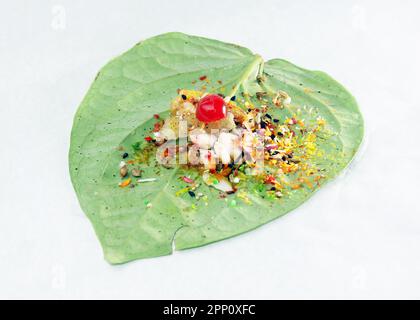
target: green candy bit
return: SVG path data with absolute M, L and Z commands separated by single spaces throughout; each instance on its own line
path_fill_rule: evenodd
M 141 149 L 141 143 L 139 142 L 137 142 L 133 144 L 132 145 L 133 150 L 138 151 Z
M 265 190 L 265 186 L 262 184 L 258 184 L 256 187 L 257 191 L 260 192 L 264 192 Z

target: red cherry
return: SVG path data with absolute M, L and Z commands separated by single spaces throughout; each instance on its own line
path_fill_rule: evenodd
M 219 96 L 215 94 L 211 94 L 202 98 L 199 102 L 196 111 L 196 116 L 198 120 L 207 123 L 216 121 L 222 119 L 226 116 L 226 108 L 224 100 Z

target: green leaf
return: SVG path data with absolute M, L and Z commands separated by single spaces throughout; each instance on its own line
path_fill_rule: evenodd
M 283 60 L 275 59 L 264 63 L 261 57 L 242 47 L 214 40 L 177 33 L 168 33 L 141 42 L 124 54 L 114 59 L 101 69 L 75 115 L 69 158 L 71 178 L 81 206 L 91 221 L 103 248 L 106 260 L 114 264 L 127 262 L 136 259 L 171 254 L 174 245 L 178 250 L 200 246 L 231 237 L 256 228 L 286 213 L 300 205 L 315 192 L 308 189 L 295 190 L 288 196 L 279 200 L 264 199 L 250 187 L 246 191 L 246 196 L 253 204 L 248 204 L 242 199 L 220 200 L 217 190 L 201 185 L 201 189 L 208 197 L 208 201 L 198 201 L 185 194 L 177 196 L 176 192 L 187 185 L 179 177 L 187 173 L 181 168 L 168 169 L 146 164 L 143 168 L 145 177 L 157 177 L 157 182 L 140 184 L 137 188 L 118 188 L 118 165 L 121 160 L 121 153 L 116 148 L 121 147 L 128 152 L 141 147 L 139 143 L 153 127 L 153 114 L 166 115 L 171 101 L 179 88 L 192 89 L 196 86 L 191 81 L 204 75 L 212 79 L 220 79 L 223 84 L 207 89 L 211 91 L 226 90 L 224 94 L 231 95 L 246 92 L 251 94 L 261 91 L 286 91 L 293 99 L 292 109 L 283 111 L 292 113 L 299 109 L 304 115 L 312 110 L 326 119 L 330 129 L 337 133 L 322 145 L 328 156 L 320 164 L 327 178 L 323 183 L 335 177 L 351 161 L 363 138 L 363 121 L 355 100 L 341 85 L 322 72 L 305 70 Z

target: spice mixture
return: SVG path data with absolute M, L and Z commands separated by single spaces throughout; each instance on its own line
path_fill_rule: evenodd
M 324 176 L 317 163 L 324 157 L 324 152 L 318 143 L 320 139 L 327 139 L 333 134 L 326 129 L 327 124 L 324 118 L 315 115 L 307 119 L 300 118 L 300 107 L 290 105 L 292 101 L 287 92 L 257 92 L 253 95 L 241 92 L 239 97 L 205 92 L 200 90 L 178 90 L 178 94 L 171 103 L 169 116 L 163 118 L 157 114 L 153 116 L 154 126 L 145 139 L 134 144 L 132 152 L 123 152 L 119 170 L 121 180 L 119 184 L 120 188 L 133 187 L 145 183 L 153 183 L 159 177 L 142 177 L 143 171 L 137 166 L 155 154 L 158 164 L 165 167 L 183 166 L 195 175 L 184 175 L 179 177 L 185 184 L 184 188 L 174 191 L 176 196 L 186 194 L 195 199 L 206 199 L 206 195 L 197 191 L 201 182 L 220 191 L 220 198 L 226 198 L 232 194 L 249 204 L 246 192 L 250 188 L 263 197 L 275 199 L 302 188 L 313 189 L 319 186 Z M 233 198 L 228 204 L 235 206 L 237 201 Z M 199 81 L 208 81 L 206 76 L 201 76 Z M 199 89 L 207 89 L 204 85 Z M 306 117 L 311 113 L 305 112 Z

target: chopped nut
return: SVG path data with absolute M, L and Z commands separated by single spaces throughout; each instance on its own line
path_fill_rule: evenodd
M 256 92 L 256 96 L 258 100 L 262 100 L 263 98 L 267 93 L 268 92 Z
M 127 176 L 128 172 L 127 166 L 124 166 L 120 168 L 120 176 L 123 178 Z
M 291 103 L 291 99 L 289 95 L 285 92 L 283 91 L 279 91 L 275 96 L 272 101 L 275 105 L 282 108 L 283 107 Z
M 261 83 L 265 81 L 265 77 L 262 75 L 258 75 L 256 79 L 258 83 Z
M 142 173 L 142 170 L 138 169 L 133 169 L 131 172 L 131 174 L 135 177 L 141 177 Z

